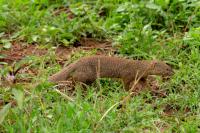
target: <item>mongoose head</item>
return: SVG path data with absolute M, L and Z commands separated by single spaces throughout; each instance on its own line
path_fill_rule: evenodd
M 57 83 L 59 81 L 59 77 L 54 75 L 53 75 L 48 78 L 48 82 L 53 83 Z
M 162 61 L 155 61 L 157 60 L 153 61 L 150 63 L 152 66 L 150 66 L 150 71 L 151 69 L 150 74 L 151 75 L 160 75 L 164 77 L 165 78 L 167 78 L 173 75 L 174 73 L 174 72 L 171 67 L 164 62 Z
M 58 83 L 58 82 L 66 80 L 66 76 L 63 74 L 65 73 L 61 73 L 59 72 L 49 77 L 48 81 L 52 83 Z
M 53 77 L 55 76 L 50 76 L 48 79 L 49 82 L 53 82 L 52 83 L 56 81 L 57 80 Z

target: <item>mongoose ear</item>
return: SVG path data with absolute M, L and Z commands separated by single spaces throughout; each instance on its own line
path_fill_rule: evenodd
M 152 63 L 157 63 L 159 61 L 155 60 L 152 60 Z
M 154 60 L 150 63 L 155 66 L 157 63 L 158 65 L 158 61 L 156 60 Z

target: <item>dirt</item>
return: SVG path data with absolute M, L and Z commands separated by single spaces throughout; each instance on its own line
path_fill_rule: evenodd
M 166 105 L 165 106 L 163 112 L 164 115 L 166 116 L 170 116 L 177 115 L 177 113 L 181 108 L 177 105 L 172 105 L 168 104 Z M 185 109 L 183 110 L 185 114 L 186 114 L 191 111 L 189 107 L 185 107 L 187 108 L 183 108 Z
M 67 60 L 71 54 L 72 52 L 82 50 L 89 51 L 93 49 L 97 49 L 97 53 L 95 54 L 100 55 L 107 55 L 108 53 L 112 53 L 116 51 L 112 46 L 110 41 L 99 41 L 92 38 L 81 38 L 83 39 L 79 39 L 81 40 L 76 42 L 72 45 L 74 46 L 69 47 L 59 46 L 56 50 L 56 56 L 62 60 Z
M 14 100 L 6 101 L 0 99 L 0 109 L 5 105 L 9 103 L 11 103 L 11 107 L 15 107 L 17 104 L 18 103 Z
M 66 13 L 67 14 L 67 18 L 70 20 L 74 18 L 75 16 L 72 11 L 71 11 L 69 7 L 65 7 L 64 6 L 56 8 L 55 8 L 53 12 L 53 16 L 54 14 L 56 16 L 61 14 L 62 13 Z
M 166 91 L 165 90 L 161 90 L 160 87 L 159 83 L 154 76 L 148 76 L 147 81 L 147 82 L 149 86 L 150 89 L 151 87 L 151 95 L 156 98 L 158 97 L 162 97 L 163 98 L 167 96 Z
M 65 47 L 61 45 L 56 49 L 56 56 L 61 59 L 66 60 L 67 60 L 70 54 L 74 51 L 80 50 L 84 50 L 88 51 L 94 49 L 94 48 L 98 49 L 97 54 L 105 54 L 111 51 L 114 51 L 111 45 L 111 42 L 107 41 L 100 41 L 90 38 L 82 38 L 84 39 L 80 39 L 79 44 L 78 46 L 76 41 L 76 43 L 74 43 L 74 46 Z M 48 49 L 41 49 L 37 46 L 39 45 L 29 44 L 25 44 L 22 42 L 12 42 L 12 47 L 9 49 L 3 49 L 0 53 L 0 54 L 5 56 L 4 58 L 0 58 L 0 62 L 5 62 L 9 64 L 13 63 L 15 61 L 19 61 L 23 58 L 29 55 L 33 55 L 40 56 L 45 55 L 48 51 Z
M 29 45 L 26 44 L 26 46 L 24 43 L 12 42 L 12 47 L 9 49 L 2 49 L 4 50 L 0 51 L 0 55 L 5 55 L 5 57 L 4 58 L 0 58 L 0 62 L 5 62 L 9 64 L 10 64 L 15 61 L 19 61 L 20 60 L 28 55 L 35 55 L 40 56 L 46 54 L 47 50 L 48 49 L 40 49 L 36 46 L 38 45 L 27 44 Z

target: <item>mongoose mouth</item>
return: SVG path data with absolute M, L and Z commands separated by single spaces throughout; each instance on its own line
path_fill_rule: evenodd
M 53 81 L 51 77 L 50 77 L 47 79 L 49 80 L 47 81 L 52 83 Z
M 166 81 L 168 80 L 172 77 L 170 76 L 166 76 L 161 78 L 163 79 L 161 80 Z
M 46 80 L 50 83 L 53 84 L 57 84 L 57 81 L 53 78 L 51 76 Z

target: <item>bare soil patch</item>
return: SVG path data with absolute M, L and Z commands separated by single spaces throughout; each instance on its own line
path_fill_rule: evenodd
M 9 49 L 5 49 L 0 52 L 0 54 L 5 56 L 5 57 L 0 59 L 0 62 L 7 62 L 9 64 L 15 61 L 19 61 L 20 60 L 28 55 L 35 55 L 40 56 L 46 54 L 47 50 L 45 49 L 39 49 L 36 45 L 28 44 L 30 45 L 25 45 L 22 43 L 13 42 L 12 45 L 13 46 Z
M 74 18 L 75 16 L 72 12 L 69 7 L 60 6 L 62 7 L 55 8 L 53 12 L 53 16 L 54 14 L 56 16 L 61 14 L 62 13 L 66 13 L 67 15 L 67 17 L 69 20 Z
M 82 50 L 87 50 L 98 49 L 97 55 L 98 54 L 105 54 L 109 52 L 113 51 L 113 49 L 111 45 L 111 42 L 105 41 L 99 41 L 92 38 L 83 38 L 85 39 L 80 39 L 80 42 L 76 42 L 72 45 L 74 46 L 65 47 L 61 45 L 56 48 L 56 56 L 61 59 L 66 60 L 73 51 Z M 15 61 L 18 61 L 25 57 L 29 55 L 33 55 L 40 56 L 45 55 L 48 51 L 48 49 L 42 49 L 37 46 L 39 45 L 29 44 L 25 44 L 22 42 L 13 42 L 12 45 L 13 46 L 9 49 L 5 49 L 0 52 L 0 54 L 5 56 L 4 58 L 0 58 L 0 62 L 6 62 L 10 64 Z
M 72 52 L 82 50 L 89 51 L 93 49 L 97 49 L 97 53 L 95 54 L 100 55 L 106 55 L 110 53 L 113 53 L 115 50 L 112 46 L 110 41 L 104 41 L 106 40 L 101 41 L 91 38 L 81 38 L 83 39 L 79 39 L 81 40 L 76 42 L 73 44 L 73 46 L 68 47 L 60 46 L 56 49 L 56 53 L 57 57 L 63 60 L 67 60 L 70 55 Z

